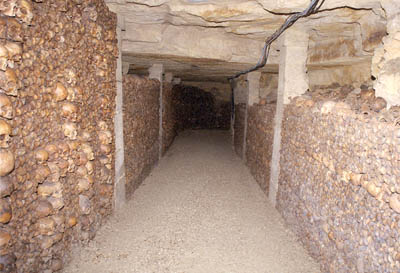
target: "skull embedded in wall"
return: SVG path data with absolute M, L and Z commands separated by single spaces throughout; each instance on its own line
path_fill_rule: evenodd
M 65 117 L 69 118 L 71 120 L 76 120 L 77 107 L 72 103 L 68 102 L 65 102 L 62 106 L 62 115 Z
M 4 71 L 0 71 L 0 88 L 4 91 L 9 95 L 13 96 L 17 96 L 17 88 L 18 90 L 17 78 L 16 74 L 14 70 L 10 68 L 7 68 L 5 72 Z
M 13 61 L 19 62 L 21 60 L 22 54 L 22 47 L 19 43 L 11 42 L 7 42 L 5 45 L 6 49 L 8 50 L 9 56 L 9 60 L 8 65 L 11 67 L 13 67 Z
M 65 74 L 65 78 L 68 84 L 72 86 L 75 86 L 77 82 L 77 78 L 76 73 L 73 69 L 69 69 L 63 74 Z
M 4 176 L 10 173 L 14 168 L 15 161 L 14 156 L 10 151 L 6 150 L 0 150 L 0 176 Z
M 83 152 L 79 152 L 76 156 L 75 160 L 75 164 L 79 166 L 81 165 L 85 165 L 88 161 L 87 155 Z
M 43 163 L 47 161 L 49 157 L 49 153 L 44 149 L 39 149 L 35 152 L 35 156 L 36 160 L 40 163 Z
M 112 142 L 112 133 L 108 130 L 104 131 L 100 131 L 98 135 L 99 137 L 100 143 L 103 144 L 111 144 Z
M 10 136 L 12 133 L 12 129 L 10 125 L 5 121 L 4 120 L 0 120 L 0 147 L 3 148 L 8 148 L 9 146 L 9 142 L 11 138 Z
M 94 160 L 94 153 L 90 145 L 86 143 L 83 143 L 81 147 L 82 150 L 86 155 L 89 161 Z
M 30 1 L 24 0 L 19 0 L 17 4 L 16 17 L 21 21 L 25 23 L 30 24 L 33 18 L 32 7 Z
M 7 49 L 4 45 L 0 45 L 0 70 L 5 71 L 7 67 L 7 65 L 9 53 Z
M 107 123 L 105 121 L 101 121 L 98 123 L 98 127 L 99 126 L 101 130 L 106 131 L 108 128 Z
M 0 0 L 0 12 L 3 14 L 7 16 L 14 17 L 15 15 L 16 8 L 17 2 L 17 0 Z
M 62 101 L 66 99 L 68 95 L 67 89 L 60 83 L 57 83 L 55 88 L 54 91 L 54 98 L 57 102 Z
M 6 199 L 0 199 L 0 223 L 5 224 L 9 222 L 11 220 L 12 216 L 12 212 L 10 204 L 8 200 Z
M 324 114 L 328 114 L 332 113 L 332 112 L 334 108 L 336 103 L 333 101 L 327 101 L 325 102 L 324 102 L 321 108 L 321 113 Z
M 63 125 L 63 132 L 65 136 L 72 140 L 75 140 L 77 137 L 77 129 L 76 124 L 71 122 L 68 122 Z
M 12 193 L 14 189 L 13 184 L 9 176 L 5 176 L 7 177 L 0 177 L 0 198 L 3 198 L 8 196 Z
M 12 119 L 13 117 L 13 109 L 12 104 L 9 98 L 5 95 L 0 93 L 0 116 L 7 119 Z
M 110 154 L 112 150 L 111 145 L 101 144 L 100 147 L 100 152 L 105 155 L 106 155 Z
M 77 89 L 70 87 L 67 90 L 66 88 L 67 92 L 67 100 L 72 101 L 74 101 L 76 98 L 76 94 L 75 90 Z
M 91 141 L 91 136 L 90 132 L 86 131 L 83 131 L 81 134 L 80 139 L 83 141 L 88 142 L 86 141 Z
M 22 30 L 22 26 L 17 20 L 13 18 L 9 18 L 7 21 L 7 33 L 8 39 L 13 41 L 22 42 L 23 40 L 22 34 L 23 34 Z

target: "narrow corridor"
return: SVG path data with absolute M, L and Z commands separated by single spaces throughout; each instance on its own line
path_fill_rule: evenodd
M 295 239 L 294 235 L 284 227 L 283 221 L 276 210 L 269 205 L 266 197 L 252 177 L 243 163 L 232 151 L 229 133 L 222 131 L 186 131 L 178 136 L 175 142 L 160 163 L 138 189 L 122 211 L 113 215 L 101 229 L 90 245 L 73 253 L 73 259 L 64 272 L 100 272 L 177 273 L 236 273 L 281 273 L 285 272 L 308 273 L 319 272 L 319 265 L 314 262 Z

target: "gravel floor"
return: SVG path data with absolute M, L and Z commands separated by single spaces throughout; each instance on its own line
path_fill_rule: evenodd
M 267 199 L 240 159 L 234 155 L 229 141 L 231 137 L 224 131 L 187 131 L 180 135 L 160 163 L 137 191 L 122 211 L 113 215 L 98 233 L 96 237 L 88 246 L 73 253 L 73 259 L 63 272 L 98 273 L 102 272 L 111 273 L 136 272 L 141 273 L 204 273 L 303 273 L 319 272 L 319 265 L 313 261 L 295 239 L 294 235 L 284 227 L 283 221 L 276 210 L 268 204 Z

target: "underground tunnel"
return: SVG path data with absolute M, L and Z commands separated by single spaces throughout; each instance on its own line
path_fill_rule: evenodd
M 273 273 L 294 272 L 400 272 L 400 3 L 396 0 L 289 0 L 0 0 L 0 272 L 226 272 Z

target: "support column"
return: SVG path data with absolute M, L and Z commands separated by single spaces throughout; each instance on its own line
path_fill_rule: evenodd
M 248 91 L 248 102 L 249 106 L 251 106 L 257 103 L 259 103 L 260 97 L 260 84 L 261 72 L 255 71 L 256 72 L 251 72 L 247 74 L 248 86 L 249 90 Z
M 383 97 L 387 102 L 387 106 L 388 108 L 395 105 L 400 105 L 400 47 L 400 2 L 397 1 L 381 0 L 381 4 L 386 13 L 387 25 L 387 36 L 383 38 L 383 44 L 375 50 L 372 62 L 372 74 L 376 79 L 374 82 L 374 87 L 377 97 Z
M 124 75 L 128 74 L 130 65 L 130 63 L 124 62 L 122 62 L 122 74 Z
M 262 72 L 254 71 L 256 72 L 251 72 L 247 74 L 246 79 L 247 77 L 247 89 L 245 93 L 247 95 L 246 100 L 246 108 L 244 126 L 243 148 L 243 154 L 242 158 L 246 163 L 247 159 L 246 155 L 247 145 L 247 139 L 248 117 L 248 111 L 249 107 L 254 105 L 254 104 L 259 102 L 260 81 L 261 73 Z
M 233 128 L 233 147 L 237 154 L 244 160 L 244 151 L 245 135 L 244 137 L 245 131 L 245 126 L 247 109 L 248 97 L 248 83 L 245 76 L 242 76 L 234 80 L 233 85 L 234 98 L 235 108 L 235 114 Z M 245 108 L 242 119 L 237 119 L 242 116 L 242 107 L 238 106 L 245 104 Z M 243 119 L 243 130 L 241 130 L 241 123 Z
M 280 167 L 280 159 L 281 139 L 282 123 L 285 105 L 289 103 L 291 98 L 298 96 L 305 93 L 309 86 L 306 66 L 308 45 L 308 35 L 302 31 L 299 31 L 294 28 L 291 28 L 281 37 L 280 42 L 281 43 L 279 69 L 279 80 L 275 121 L 273 147 L 270 176 L 269 193 L 269 200 L 275 207 L 277 200 L 277 196 L 279 183 Z
M 159 160 L 160 160 L 162 156 L 163 138 L 163 128 L 162 124 L 163 118 L 163 78 L 164 68 L 162 64 L 154 64 L 149 70 L 149 78 L 151 79 L 155 79 L 159 80 L 160 84 L 159 105 Z
M 167 73 L 165 73 L 165 82 L 169 83 L 173 83 L 172 82 L 174 78 L 173 79 L 173 74 L 169 72 Z
M 117 60 L 116 81 L 117 92 L 116 97 L 116 105 L 114 121 L 115 147 L 115 174 L 114 197 L 114 210 L 120 210 L 126 202 L 126 179 L 125 175 L 124 152 L 124 145 L 123 122 L 123 84 L 122 57 L 121 53 L 122 49 L 122 36 L 123 18 L 118 14 L 117 34 L 119 55 Z

